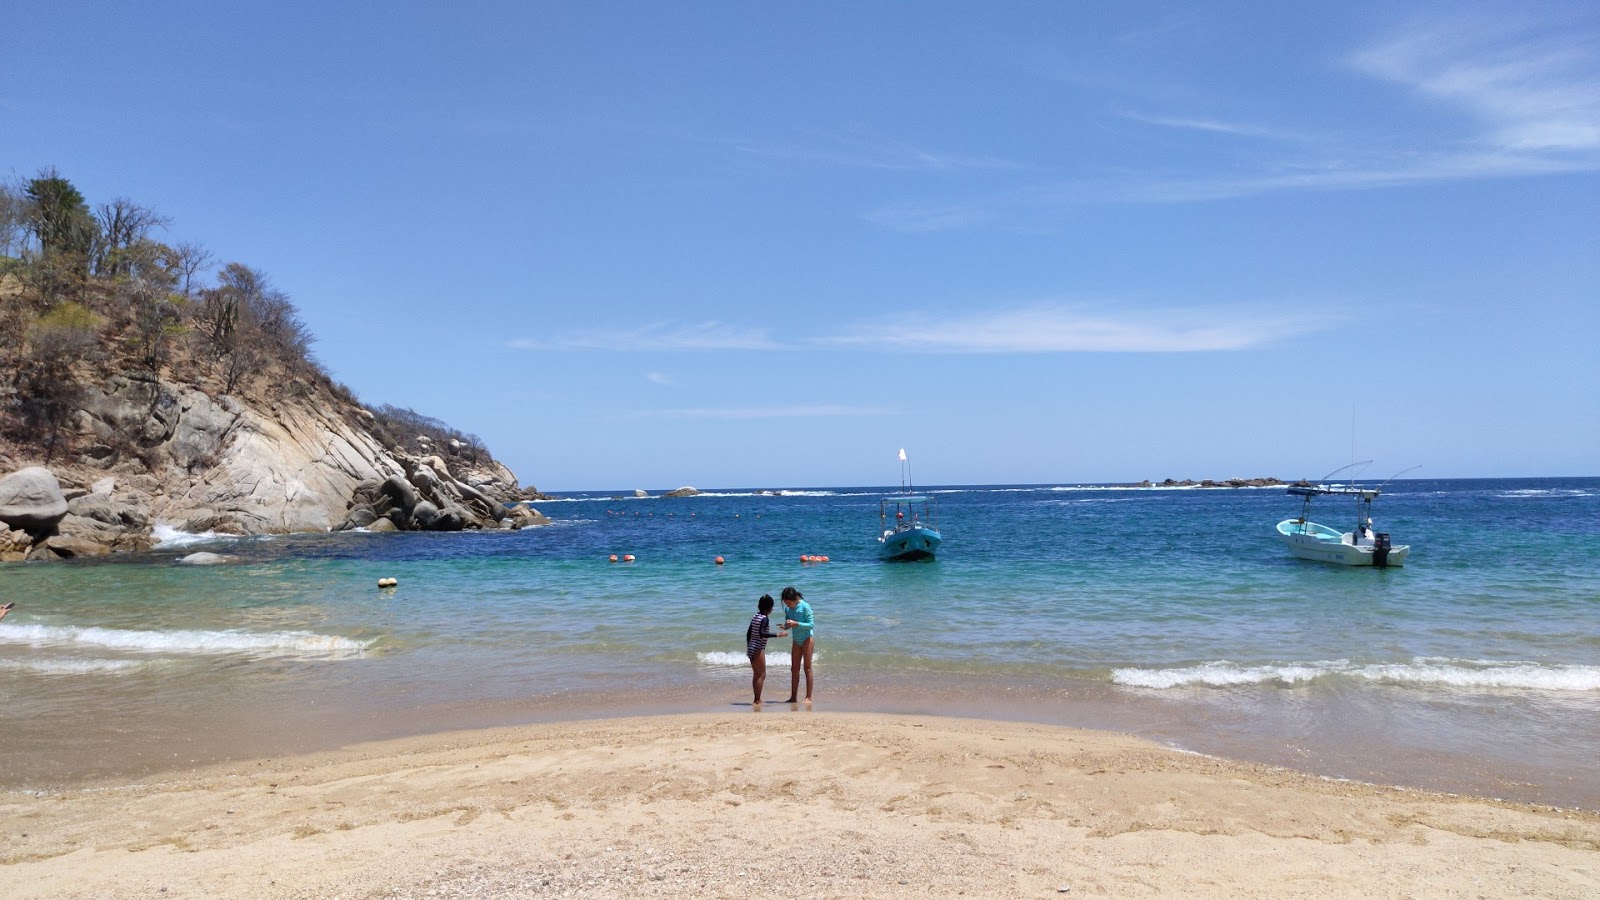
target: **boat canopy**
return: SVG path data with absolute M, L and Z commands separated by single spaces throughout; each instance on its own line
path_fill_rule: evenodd
M 902 503 L 924 503 L 928 502 L 928 497 L 920 496 L 894 495 L 896 496 L 887 496 L 883 498 L 883 502 Z
M 1369 489 L 1319 486 L 1304 487 L 1300 486 L 1291 486 L 1286 489 L 1287 494 L 1308 498 L 1320 495 L 1335 495 L 1358 496 L 1369 501 L 1379 495 L 1380 491 L 1376 489 Z

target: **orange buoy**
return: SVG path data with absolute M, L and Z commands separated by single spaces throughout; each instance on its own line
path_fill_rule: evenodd
M 803 554 L 799 558 L 802 563 L 809 563 L 811 560 L 811 556 Z
M 618 561 L 618 556 L 612 553 L 609 557 L 609 562 L 614 563 Z
M 814 557 L 815 560 L 821 562 L 826 562 L 830 561 L 830 556 L 825 555 Z
M 725 562 L 724 557 L 720 556 L 716 556 L 714 561 L 716 565 L 723 565 Z
M 631 562 L 635 561 L 635 556 L 632 554 L 626 554 L 623 558 L 623 562 Z

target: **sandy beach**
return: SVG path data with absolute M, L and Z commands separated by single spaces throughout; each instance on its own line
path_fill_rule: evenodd
M 218 897 L 809 896 L 1130 897 L 1591 897 L 1600 895 L 1600 816 L 1584 812 L 1367 785 L 1175 751 L 1126 735 L 1031 724 L 860 713 L 792 713 L 782 706 L 767 710 L 541 724 L 367 744 L 314 755 L 230 763 L 126 783 L 107 782 L 54 792 L 9 792 L 0 797 L 6 832 L 0 863 L 0 895 L 8 897 Z

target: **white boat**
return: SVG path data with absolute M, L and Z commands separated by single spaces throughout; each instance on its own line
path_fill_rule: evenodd
M 1410 551 L 1410 545 L 1393 545 L 1387 532 L 1375 532 L 1372 527 L 1371 503 L 1380 493 L 1380 489 L 1297 485 L 1287 488 L 1288 494 L 1303 497 L 1302 514 L 1297 518 L 1285 520 L 1277 525 L 1278 534 L 1293 555 L 1302 559 L 1352 566 L 1401 567 Z M 1352 532 L 1344 532 L 1309 520 L 1312 499 L 1319 496 L 1342 496 L 1355 498 L 1357 505 L 1356 527 Z

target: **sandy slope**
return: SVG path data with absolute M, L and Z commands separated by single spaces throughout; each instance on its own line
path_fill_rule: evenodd
M 1024 724 L 847 713 L 794 714 L 774 711 L 606 720 L 447 735 L 185 773 L 152 784 L 99 786 L 60 794 L 0 794 L 0 897 L 53 897 L 798 896 L 1186 897 L 1600 897 L 1600 815 L 1359 785 L 1170 751 L 1129 736 Z

